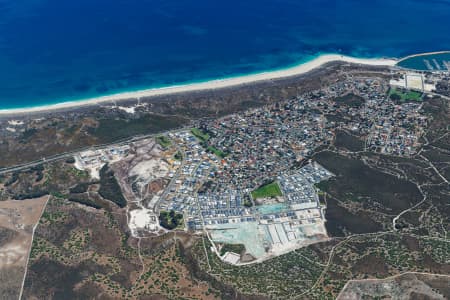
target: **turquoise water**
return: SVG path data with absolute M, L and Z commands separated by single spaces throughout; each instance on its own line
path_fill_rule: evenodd
M 418 70 L 425 71 L 448 71 L 450 67 L 450 52 L 448 53 L 429 54 L 417 56 L 405 59 L 398 63 L 398 66 L 405 68 Z
M 0 108 L 28 107 L 111 94 L 119 92 L 215 79 L 282 68 L 308 60 L 320 53 L 338 53 L 361 57 L 400 57 L 416 53 L 450 49 L 450 2 L 446 0 L 383 0 L 371 1 L 349 0 L 344 1 L 318 0 L 232 0 L 226 1 L 188 0 L 82 0 L 72 1 L 50 0 L 0 0 Z
M 290 208 L 285 204 L 283 203 L 278 203 L 276 204 L 267 204 L 259 206 L 257 206 L 257 210 L 262 214 L 274 214 L 279 213 L 288 209 Z

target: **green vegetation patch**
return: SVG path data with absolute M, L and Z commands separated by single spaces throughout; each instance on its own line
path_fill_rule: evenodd
M 276 183 L 275 181 L 268 184 L 262 186 L 255 190 L 251 192 L 253 199 L 273 197 L 282 196 L 282 193 L 280 188 L 277 182 Z
M 409 102 L 421 102 L 422 100 L 422 95 L 424 95 L 420 92 L 408 90 L 402 90 L 394 88 L 391 88 L 388 95 L 391 100 L 402 103 Z
M 89 183 L 85 182 L 81 182 L 83 183 L 79 183 L 73 187 L 69 189 L 70 193 L 79 194 L 87 192 L 89 185 Z
M 363 151 L 364 149 L 364 141 L 355 136 L 352 135 L 344 131 L 338 130 L 336 132 L 335 143 L 334 141 L 335 146 L 339 148 L 343 148 L 347 149 L 351 151 Z
M 221 158 L 225 158 L 228 154 L 228 153 L 222 151 L 212 146 L 208 146 L 207 149 L 209 151 L 213 153 L 217 156 Z
M 28 129 L 27 129 L 21 134 L 20 139 L 19 137 L 20 142 L 24 143 L 30 140 L 38 131 L 38 130 L 34 128 L 30 128 Z
M 308 290 L 314 283 L 320 275 L 323 268 L 320 264 L 320 256 L 309 247 L 293 251 L 287 254 L 275 257 L 263 263 L 240 266 L 235 266 L 222 262 L 210 249 L 208 243 L 206 246 L 206 255 L 203 242 L 200 240 L 195 246 L 195 254 L 201 271 L 214 273 L 217 279 L 217 283 L 210 281 L 213 287 L 218 287 L 221 282 L 230 285 L 241 293 L 251 295 L 258 294 L 262 294 L 271 299 L 287 299 L 292 298 L 292 295 L 298 295 Z M 236 245 L 229 245 L 233 247 Z
M 74 164 L 75 162 L 75 158 L 74 157 L 70 157 L 66 159 L 65 162 L 69 164 Z
M 422 199 L 420 192 L 412 182 L 391 175 L 369 167 L 361 160 L 350 158 L 328 151 L 324 151 L 314 156 L 314 159 L 327 169 L 338 176 L 329 180 L 325 183 L 320 183 L 318 187 L 341 201 L 354 201 L 362 203 L 369 201 L 377 202 L 383 206 L 385 210 L 391 213 L 398 213 L 410 207 Z
M 200 129 L 196 128 L 191 128 L 191 132 L 194 136 L 200 140 L 200 144 L 208 151 L 215 154 L 215 155 L 220 158 L 224 158 L 229 154 L 207 143 L 210 138 L 210 135 L 206 132 Z
M 360 106 L 361 108 L 365 101 L 361 96 L 356 95 L 352 93 L 349 93 L 349 94 L 338 97 L 335 100 L 336 103 L 339 104 L 345 105 L 349 107 L 359 108 Z
M 180 161 L 183 159 L 183 156 L 181 152 L 179 151 L 177 151 L 174 156 L 174 159 Z
M 187 123 L 187 119 L 177 116 L 166 116 L 150 114 L 134 119 L 100 119 L 98 127 L 94 128 L 90 128 L 89 133 L 96 137 L 102 142 L 110 142 L 140 134 L 146 134 L 160 132 L 177 128 Z
M 204 142 L 208 141 L 210 137 L 208 133 L 205 132 L 200 129 L 196 128 L 192 128 L 191 131 L 192 134 L 200 140 Z
M 103 198 L 109 200 L 113 202 L 122 208 L 126 206 L 126 200 L 123 195 L 120 187 L 115 177 L 114 176 L 114 172 L 110 169 L 109 169 L 108 165 L 104 165 L 100 171 L 100 188 L 98 192 Z
M 11 176 L 6 180 L 4 184 L 5 186 L 9 186 L 13 184 L 18 181 L 19 177 L 19 173 L 17 172 L 13 172 Z
M 244 252 L 245 250 L 245 246 L 242 244 L 224 244 L 221 249 L 220 251 L 220 255 L 222 256 L 226 253 L 228 252 L 232 252 L 238 254 L 240 254 Z
M 68 199 L 69 201 L 74 202 L 91 207 L 98 209 L 102 208 L 102 206 L 94 201 L 88 198 L 81 195 L 72 195 L 68 197 Z
M 252 201 L 248 198 L 245 198 L 244 201 L 243 205 L 246 207 L 252 207 L 253 205 Z
M 323 192 L 327 192 L 329 189 L 329 181 L 322 181 L 318 183 L 315 183 L 314 185 L 315 187 L 319 189 L 319 190 Z
M 171 145 L 171 142 L 169 138 L 163 135 L 156 137 L 156 139 L 157 143 L 161 145 L 162 147 L 166 148 Z
M 183 224 L 183 215 L 179 213 L 177 213 L 173 210 L 169 211 L 171 212 L 165 211 L 161 211 L 159 217 L 160 225 L 165 228 L 171 230 L 176 228 Z

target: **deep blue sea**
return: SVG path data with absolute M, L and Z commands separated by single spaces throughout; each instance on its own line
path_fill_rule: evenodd
M 321 53 L 339 53 L 362 57 L 399 57 L 420 52 L 443 50 L 450 50 L 450 0 L 225 0 L 0 0 L 0 108 L 35 106 L 126 91 L 234 76 L 282 68 L 308 60 Z

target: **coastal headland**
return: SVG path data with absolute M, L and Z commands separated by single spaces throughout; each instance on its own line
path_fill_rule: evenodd
M 331 62 L 339 62 L 375 66 L 394 66 L 398 61 L 395 59 L 388 59 L 384 58 L 370 59 L 357 58 L 335 54 L 325 54 L 318 57 L 308 62 L 284 69 L 248 75 L 208 81 L 182 85 L 177 85 L 160 88 L 153 88 L 136 91 L 120 93 L 104 96 L 87 99 L 82 99 L 78 100 L 34 107 L 6 109 L 0 109 L 0 116 L 2 116 L 60 110 L 99 104 L 107 102 L 112 102 L 130 99 L 137 99 L 145 97 L 159 96 L 180 93 L 200 91 L 217 89 L 249 84 L 257 82 L 286 78 L 306 73 Z

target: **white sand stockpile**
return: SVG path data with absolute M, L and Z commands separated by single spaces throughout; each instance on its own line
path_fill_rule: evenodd
M 131 169 L 129 173 L 130 177 L 135 176 L 139 177 L 140 178 L 147 178 L 149 179 L 165 177 L 168 173 L 169 168 L 168 167 L 167 163 L 164 162 L 158 159 L 154 159 L 154 160 L 143 161 L 139 163 Z
M 143 209 L 138 209 L 130 211 L 130 217 L 129 226 L 132 232 L 132 236 L 137 236 L 140 230 L 152 231 L 156 231 L 158 229 L 158 225 L 156 216 L 152 212 L 152 211 L 148 209 L 142 208 Z

